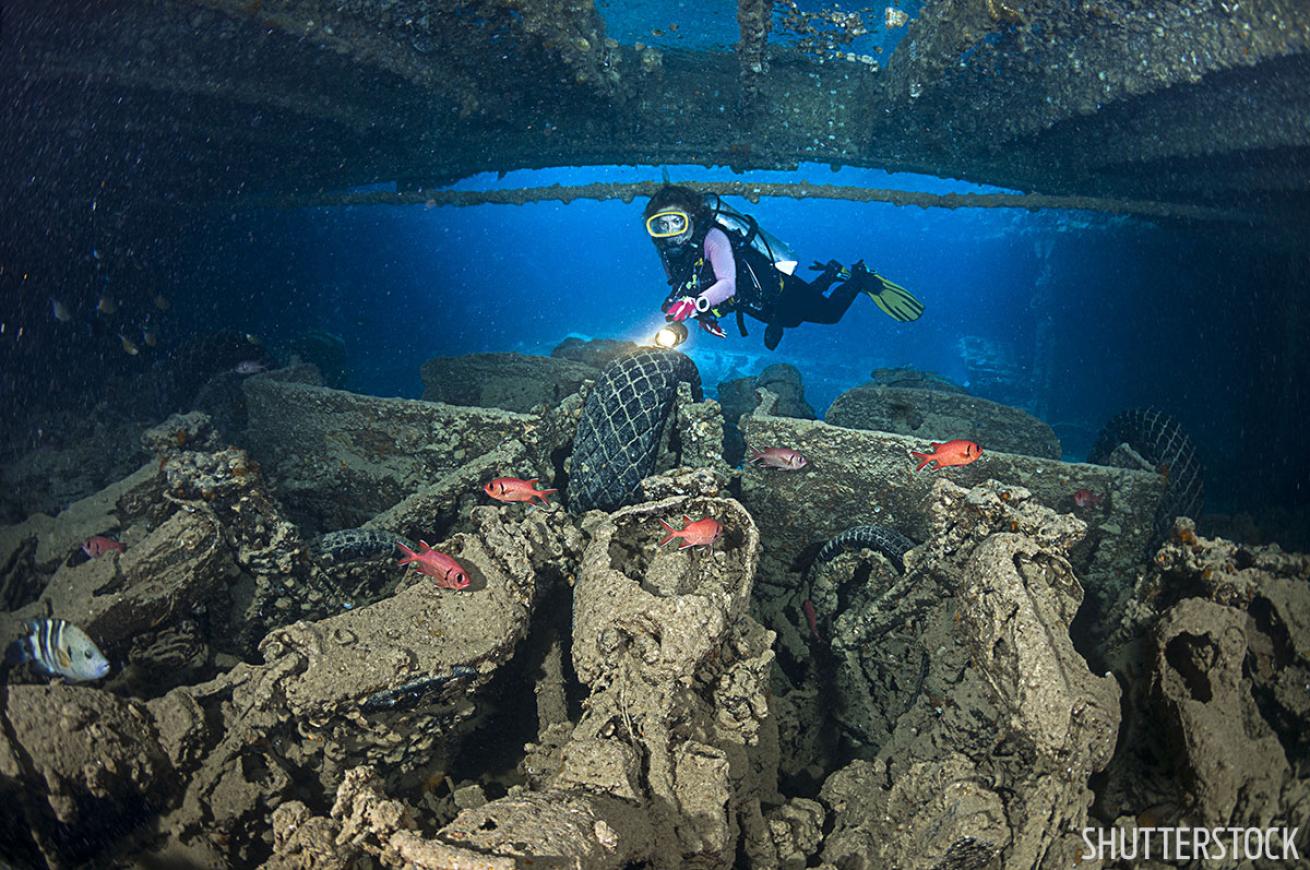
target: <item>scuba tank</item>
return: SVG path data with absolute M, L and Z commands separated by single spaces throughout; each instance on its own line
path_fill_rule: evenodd
M 788 275 L 794 274 L 798 261 L 794 252 L 789 245 L 761 228 L 752 216 L 741 213 L 723 201 L 722 197 L 715 193 L 705 194 L 705 204 L 719 226 L 734 233 L 748 245 L 769 260 L 776 269 Z

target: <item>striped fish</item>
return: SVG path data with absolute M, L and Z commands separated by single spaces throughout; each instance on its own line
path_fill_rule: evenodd
M 108 661 L 88 635 L 77 626 L 60 619 L 46 618 L 29 620 L 24 623 L 27 634 L 15 642 L 13 652 L 18 660 L 34 662 L 39 669 L 52 676 L 61 676 L 72 681 L 87 681 L 100 679 L 106 675 L 110 668 Z

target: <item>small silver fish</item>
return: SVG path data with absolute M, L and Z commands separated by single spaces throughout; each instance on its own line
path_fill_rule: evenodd
M 261 362 L 253 360 L 248 360 L 238 363 L 233 370 L 240 375 L 252 375 L 266 370 L 267 366 Z
M 51 299 L 52 309 L 52 314 L 57 321 L 65 323 L 72 321 L 72 316 L 66 305 L 60 301 L 52 297 Z
M 97 305 L 97 309 L 101 314 L 108 315 L 112 315 L 118 311 L 118 303 L 108 294 L 105 294 L 100 297 Z
M 120 335 L 122 348 L 128 355 L 135 356 L 139 354 L 139 349 L 136 344 L 124 335 Z
M 91 681 L 104 677 L 110 670 L 109 662 L 88 635 L 80 628 L 61 619 L 47 618 L 30 620 L 23 623 L 28 635 L 15 642 L 19 661 L 33 661 L 39 669 L 52 676 L 60 676 L 73 681 Z

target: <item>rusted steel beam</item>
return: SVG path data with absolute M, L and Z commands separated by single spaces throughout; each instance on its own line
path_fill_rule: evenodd
M 761 84 L 767 72 L 766 46 L 771 25 L 772 0 L 738 0 L 737 18 L 740 36 L 737 48 L 740 71 L 739 75 L 740 87 L 739 112 L 744 124 L 749 125 L 760 96 Z
M 1045 209 L 1081 210 L 1159 218 L 1206 221 L 1253 221 L 1253 215 L 1242 211 L 1155 201 L 1017 193 L 977 194 L 934 194 L 916 191 L 794 183 L 760 183 L 727 181 L 712 183 L 686 183 L 688 188 L 730 196 L 740 196 L 754 203 L 767 198 L 819 199 L 885 203 L 924 208 L 1015 208 L 1033 211 Z M 628 202 L 655 194 L 663 185 L 659 182 L 635 182 L 474 191 L 435 190 L 400 192 L 387 191 L 328 193 L 305 196 L 252 200 L 255 204 L 289 207 L 307 207 L 337 205 L 424 205 L 428 206 L 519 205 L 543 201 L 616 200 Z

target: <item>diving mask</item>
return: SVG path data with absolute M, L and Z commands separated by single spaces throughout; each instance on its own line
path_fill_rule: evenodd
M 689 229 L 691 224 L 691 218 L 687 212 L 680 210 L 668 210 L 651 215 L 646 221 L 646 228 L 649 235 L 656 239 L 665 239 L 681 235 Z

